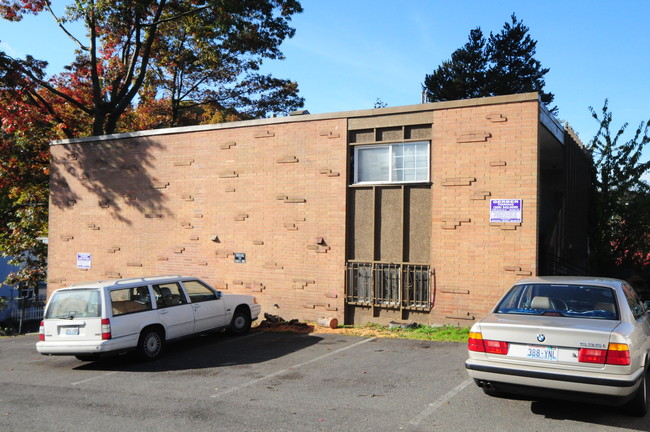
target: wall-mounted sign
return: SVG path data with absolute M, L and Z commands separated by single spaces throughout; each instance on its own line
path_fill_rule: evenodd
M 78 252 L 77 255 L 77 267 L 78 269 L 82 269 L 89 270 L 91 267 L 91 253 L 84 253 Z
M 246 263 L 246 254 L 244 253 L 234 253 L 234 262 L 237 263 Z
M 522 223 L 522 199 L 492 199 L 490 202 L 490 223 Z

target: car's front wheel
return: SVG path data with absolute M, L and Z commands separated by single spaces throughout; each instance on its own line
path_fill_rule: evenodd
M 147 361 L 155 360 L 161 355 L 164 343 L 164 340 L 161 331 L 155 328 L 145 328 L 141 333 L 137 349 L 137 353 L 140 359 Z
M 240 308 L 235 311 L 229 327 L 229 332 L 236 335 L 241 335 L 246 333 L 250 330 L 251 326 L 251 319 L 250 312 L 242 308 Z

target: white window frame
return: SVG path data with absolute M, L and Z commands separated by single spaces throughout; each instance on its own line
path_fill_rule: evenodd
M 421 183 L 430 183 L 430 177 L 431 162 L 430 157 L 430 141 L 415 141 L 411 142 L 398 142 L 382 144 L 366 145 L 355 146 L 354 159 L 354 185 L 375 184 L 398 184 Z M 415 144 L 426 144 L 427 158 L 426 157 L 427 167 L 426 179 L 413 181 L 397 181 L 392 179 L 393 173 L 393 148 L 399 146 L 412 145 Z M 359 181 L 359 150 L 368 149 L 379 149 L 382 148 L 386 148 L 389 150 L 388 155 L 388 168 L 389 180 L 385 181 Z

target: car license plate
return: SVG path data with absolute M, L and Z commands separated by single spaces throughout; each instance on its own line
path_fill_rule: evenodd
M 557 347 L 539 346 L 527 346 L 526 351 L 526 358 L 530 359 L 548 361 L 558 361 L 558 351 Z
M 64 330 L 64 334 L 68 336 L 74 336 L 79 335 L 79 327 L 66 327 Z

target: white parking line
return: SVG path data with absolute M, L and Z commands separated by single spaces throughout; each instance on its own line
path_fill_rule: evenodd
M 457 394 L 474 381 L 470 378 L 464 381 L 432 403 L 425 409 L 415 418 L 409 423 L 416 426 L 419 425 L 422 421 L 430 416 L 441 406 L 446 403 Z
M 251 386 L 265 380 L 267 380 L 287 372 L 318 361 L 347 350 L 377 339 L 378 338 L 369 338 L 336 350 L 320 356 L 275 372 L 232 388 L 217 393 L 210 396 L 212 398 L 218 398 L 239 390 L 243 388 Z
M 72 386 L 75 386 L 84 383 L 92 381 L 98 379 L 104 378 L 111 375 L 119 373 L 117 372 L 119 371 L 115 371 L 111 372 L 96 376 L 92 377 L 79 381 L 71 383 Z

